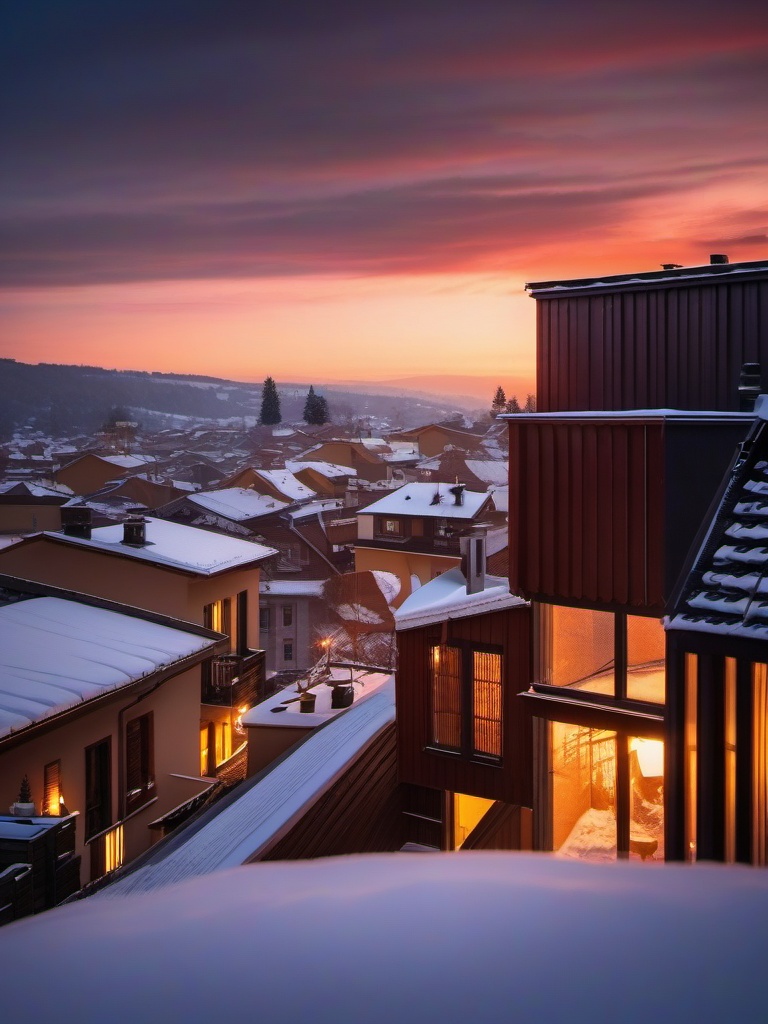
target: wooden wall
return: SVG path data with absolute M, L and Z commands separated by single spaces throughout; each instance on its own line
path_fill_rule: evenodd
M 401 781 L 440 790 L 448 790 L 528 806 L 532 805 L 531 759 L 532 755 L 530 722 L 516 694 L 529 688 L 531 677 L 531 608 L 522 606 L 503 611 L 448 621 L 444 637 L 440 625 L 398 632 L 397 713 L 399 776 Z M 502 647 L 504 654 L 503 752 L 501 765 L 478 763 L 456 755 L 430 750 L 431 682 L 429 659 L 429 646 L 442 640 L 459 639 Z
M 257 859 L 262 860 L 300 859 L 356 853 L 396 851 L 403 845 L 402 797 L 397 778 L 395 727 L 394 722 L 379 733 L 344 774 L 287 833 Z
M 672 284 L 647 283 L 641 287 L 537 297 L 537 408 L 541 411 L 562 411 L 664 408 L 738 410 L 738 381 L 742 362 L 760 362 L 768 375 L 768 273 L 764 270 Z
M 516 417 L 510 421 L 509 567 L 511 589 L 528 597 L 617 608 L 655 610 L 661 615 L 708 509 L 750 424 L 746 418 L 673 419 L 651 414 L 646 418 L 554 418 Z

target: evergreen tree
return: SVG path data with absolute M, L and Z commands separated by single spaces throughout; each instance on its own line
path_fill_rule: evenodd
M 492 403 L 491 410 L 492 414 L 496 416 L 505 411 L 507 399 L 503 388 L 499 386 L 496 391 Z
M 523 412 L 528 413 L 532 413 L 536 411 L 536 402 L 535 395 L 528 393 L 525 404 L 523 408 Z
M 507 413 L 511 413 L 516 414 L 521 412 L 521 408 L 517 396 L 513 395 L 507 403 L 506 409 Z
M 324 396 L 318 395 L 314 392 L 314 387 L 310 385 L 304 409 L 303 418 L 307 424 L 316 425 L 321 425 L 329 421 L 329 414 L 327 401 Z
M 315 418 L 317 405 L 317 396 L 312 385 L 310 385 L 305 404 L 303 414 L 304 421 L 308 424 L 312 424 L 315 422 Z
M 321 426 L 330 420 L 330 415 L 327 401 L 324 396 L 318 396 L 317 401 L 316 423 Z
M 265 380 L 263 385 L 260 418 L 261 425 L 275 425 L 281 423 L 281 418 L 280 401 L 275 382 L 273 378 L 269 376 Z

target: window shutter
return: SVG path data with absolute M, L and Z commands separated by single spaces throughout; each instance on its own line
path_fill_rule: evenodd
M 61 783 L 61 760 L 57 760 L 44 766 L 44 792 L 43 813 L 46 815 L 59 815 L 60 809 Z

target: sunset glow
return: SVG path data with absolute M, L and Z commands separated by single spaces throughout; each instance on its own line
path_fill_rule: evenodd
M 727 6 L 706 2 L 571 5 L 563 0 L 525 11 L 492 0 L 456 5 L 343 3 L 234 6 L 197 1 L 114 5 L 44 1 L 34 5 L 6 5 L 0 17 L 4 159 L 0 180 L 0 354 L 25 361 L 71 362 L 260 380 L 377 380 L 427 374 L 489 375 L 533 386 L 534 311 L 524 281 L 657 269 L 661 263 L 706 264 L 710 252 L 728 252 L 732 261 L 767 257 L 766 135 L 768 16 L 762 6 L 738 0 Z

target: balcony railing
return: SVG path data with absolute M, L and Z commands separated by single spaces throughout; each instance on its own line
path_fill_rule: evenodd
M 265 673 L 265 653 L 262 649 L 242 654 L 229 654 L 216 657 L 209 663 L 208 671 L 204 672 L 201 701 L 205 704 L 229 707 L 247 706 L 251 707 L 267 696 Z

